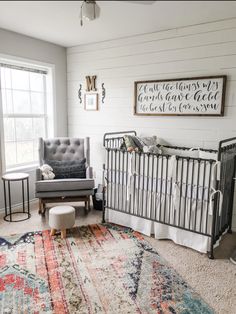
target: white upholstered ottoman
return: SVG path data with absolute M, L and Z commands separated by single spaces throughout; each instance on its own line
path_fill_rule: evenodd
M 72 206 L 68 206 L 65 205 L 61 206 L 56 206 L 50 209 L 49 214 L 49 225 L 51 229 L 51 236 L 55 235 L 56 230 L 61 230 L 61 238 L 66 238 L 66 229 L 73 227 L 75 223 L 75 210 Z

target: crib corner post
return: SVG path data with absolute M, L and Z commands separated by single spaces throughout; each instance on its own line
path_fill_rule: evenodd
M 105 207 L 103 208 L 102 219 L 102 223 L 105 223 Z
M 105 199 L 105 187 L 103 187 L 103 191 L 102 206 L 102 223 L 105 223 L 105 210 L 106 208 L 105 201 L 104 197 Z
M 105 189 L 103 186 L 103 188 L 102 195 L 103 193 L 102 198 L 102 222 L 103 224 L 107 221 L 105 219 L 106 213 L 106 209 L 104 197 L 105 197 Z
M 102 223 L 105 223 L 105 211 L 106 207 L 105 200 L 105 188 L 106 190 L 105 183 L 105 164 L 103 164 L 103 184 L 102 195 L 103 193 L 102 198 Z
M 230 234 L 232 234 L 232 225 L 233 211 L 234 195 L 235 187 L 235 183 L 236 177 L 235 179 L 236 169 L 236 156 L 234 156 L 234 163 L 233 174 L 231 186 L 230 200 L 229 205 L 228 222 L 228 229 L 227 233 Z
M 211 252 L 208 256 L 209 259 L 213 260 L 214 258 L 214 254 L 212 253 Z
M 107 221 L 105 219 L 106 213 L 106 207 L 104 198 L 105 196 L 105 189 L 103 186 L 103 188 L 102 195 L 103 193 L 102 198 L 102 222 L 103 224 Z
M 208 258 L 210 259 L 214 259 L 214 251 L 213 253 L 214 249 L 214 239 L 215 238 L 211 237 L 210 246 L 210 250 L 208 254 Z
M 213 250 L 211 250 L 208 255 L 208 258 L 212 260 L 214 259 L 214 255 Z

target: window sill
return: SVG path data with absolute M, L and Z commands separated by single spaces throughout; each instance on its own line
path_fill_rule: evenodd
M 28 165 L 20 166 L 17 167 L 6 169 L 5 173 L 6 171 L 6 173 L 19 172 L 32 172 L 36 170 L 39 166 L 38 164 L 30 164 L 32 165 Z

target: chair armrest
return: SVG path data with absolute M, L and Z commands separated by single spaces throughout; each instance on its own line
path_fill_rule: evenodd
M 86 178 L 91 179 L 93 178 L 93 168 L 89 166 L 86 168 Z
M 38 168 L 36 170 L 36 181 L 44 180 L 43 179 L 43 178 L 41 170 Z

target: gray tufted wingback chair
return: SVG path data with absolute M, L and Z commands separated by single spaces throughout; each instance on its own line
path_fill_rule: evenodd
M 90 166 L 90 142 L 88 137 L 84 138 L 56 138 L 43 140 L 43 138 L 39 138 L 39 163 L 41 167 L 47 160 L 60 161 L 65 161 L 80 160 L 86 158 L 86 178 L 57 179 L 49 180 L 43 180 L 40 168 L 36 170 L 36 175 L 35 194 L 36 198 L 39 198 L 39 214 L 45 214 L 45 204 L 48 203 L 67 202 L 72 201 L 85 201 L 85 207 L 88 211 L 90 208 L 90 197 L 93 193 L 94 183 L 92 168 Z

